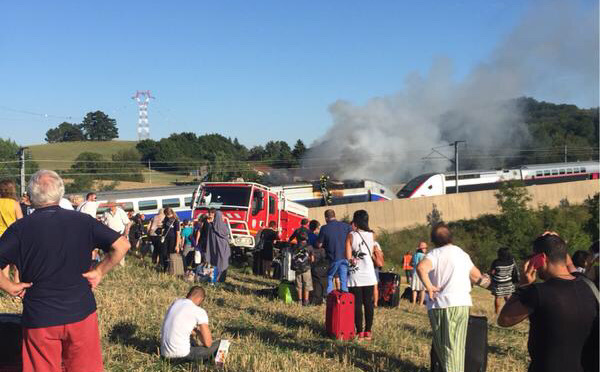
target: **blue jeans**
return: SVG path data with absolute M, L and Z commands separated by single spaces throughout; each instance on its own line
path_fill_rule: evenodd
M 348 280 L 348 261 L 345 259 L 341 259 L 339 260 L 333 261 L 330 265 L 328 272 L 327 293 L 328 295 L 333 289 L 333 279 L 336 273 L 339 275 L 341 286 L 341 291 L 348 292 L 347 282 Z

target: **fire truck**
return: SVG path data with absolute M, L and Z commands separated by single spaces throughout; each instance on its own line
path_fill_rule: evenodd
M 230 244 L 241 249 L 255 247 L 255 235 L 261 230 L 267 227 L 271 221 L 275 221 L 282 239 L 287 240 L 296 228 L 300 227 L 300 221 L 308 216 L 308 208 L 292 201 L 288 200 L 282 190 L 278 191 L 257 183 L 247 182 L 203 182 L 197 188 L 192 197 L 192 212 L 194 218 L 207 213 L 209 209 L 214 208 L 220 210 L 225 218 L 229 227 Z

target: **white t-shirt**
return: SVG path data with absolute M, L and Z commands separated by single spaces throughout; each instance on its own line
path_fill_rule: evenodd
M 91 201 L 86 201 L 80 205 L 77 209 L 77 211 L 87 214 L 96 219 L 97 211 L 99 204 L 99 202 Z
M 427 297 L 427 306 L 428 310 L 459 306 L 472 306 L 472 302 L 470 294 L 471 289 L 470 272 L 474 265 L 471 260 L 469 255 L 457 246 L 450 244 L 445 246 L 433 249 L 424 257 L 432 263 L 432 269 L 429 273 L 429 278 L 433 286 L 437 287 L 439 290 L 434 301 Z
M 116 211 L 114 215 L 112 214 L 110 210 L 104 213 L 104 222 L 107 226 L 113 230 L 122 234 L 125 232 L 125 228 L 130 222 L 126 212 L 120 207 L 116 207 Z
M 161 337 L 160 352 L 163 357 L 172 358 L 178 358 L 187 356 L 190 352 L 190 336 L 195 327 L 200 324 L 208 324 L 208 315 L 204 309 L 195 305 L 190 299 L 184 298 L 175 300 L 168 309 L 163 323 L 161 329 Z
M 59 202 L 59 206 L 64 209 L 72 210 L 74 209 L 71 203 L 68 199 L 64 198 L 61 198 Z
M 351 233 L 352 239 L 352 244 L 353 258 L 357 257 L 357 264 L 355 268 L 349 267 L 348 284 L 349 287 L 359 287 L 376 285 L 377 281 L 374 269 L 374 266 L 371 255 L 374 249 L 374 244 L 373 233 L 362 231 L 358 232 L 352 231 Z M 359 254 L 363 258 L 358 258 Z

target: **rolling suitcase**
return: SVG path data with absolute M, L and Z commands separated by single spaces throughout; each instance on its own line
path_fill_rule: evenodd
M 396 307 L 399 305 L 400 297 L 400 293 L 399 288 L 401 277 L 399 274 L 388 272 L 382 272 L 378 275 L 380 276 L 380 281 L 378 286 L 379 292 L 379 301 L 378 305 L 385 307 Z
M 326 328 L 327 334 L 339 340 L 352 340 L 355 336 L 354 313 L 354 295 L 347 292 L 333 291 L 327 296 L 326 317 Z
M 289 281 L 295 281 L 295 271 L 291 269 L 292 251 L 291 247 L 287 247 L 282 249 L 281 254 L 282 252 L 282 280 Z
M 22 358 L 21 356 L 22 344 L 21 314 L 9 314 L 5 313 L 0 315 L 0 336 L 0 371 L 13 372 L 22 371 Z
M 185 273 L 184 269 L 183 260 L 181 255 L 177 253 L 173 253 L 169 255 L 169 260 L 168 273 L 172 275 L 179 276 L 184 276 Z
M 468 321 L 467 333 L 465 347 L 465 372 L 485 372 L 487 367 L 488 345 L 488 329 L 487 318 L 483 316 L 474 316 L 470 315 Z M 430 358 L 431 356 L 431 372 L 443 372 L 444 370 L 438 359 L 432 344 Z

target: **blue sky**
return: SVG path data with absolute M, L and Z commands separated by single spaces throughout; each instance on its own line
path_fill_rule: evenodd
M 151 90 L 156 97 L 149 107 L 151 138 L 158 139 L 174 132 L 191 131 L 198 133 L 215 132 L 237 138 L 249 147 L 275 138 L 292 142 L 301 137 L 308 144 L 322 135 L 331 124 L 328 106 L 340 98 L 360 105 L 370 98 L 401 91 L 405 77 L 414 70 L 425 74 L 436 56 L 445 56 L 453 59 L 458 80 L 478 63 L 485 60 L 494 48 L 513 28 L 528 6 L 528 1 L 347 1 L 148 1 L 144 2 L 106 1 L 58 1 L 1 2 L 0 15 L 0 137 L 13 139 L 22 144 L 42 143 L 47 129 L 63 121 L 79 122 L 86 112 L 98 109 L 117 119 L 121 139 L 134 140 L 136 136 L 137 109 L 131 97 L 136 90 Z M 573 102 L 590 106 L 589 102 Z

